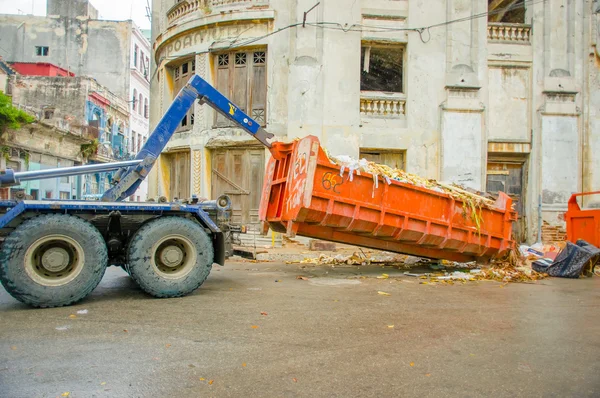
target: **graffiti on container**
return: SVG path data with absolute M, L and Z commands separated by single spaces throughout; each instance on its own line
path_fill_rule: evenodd
M 301 204 L 304 189 L 302 188 L 306 178 L 297 178 L 304 175 L 305 175 L 307 170 L 307 153 L 299 153 L 293 167 L 292 180 L 292 184 L 290 200 L 287 203 L 287 210 L 294 208 Z
M 300 175 L 305 173 L 307 164 L 306 163 L 306 153 L 301 153 L 298 157 L 294 165 L 293 172 L 293 177 L 294 179 Z
M 325 190 L 332 190 L 332 191 L 337 194 L 341 194 L 340 193 L 337 189 L 339 186 L 343 184 L 343 179 L 340 175 L 329 172 L 327 172 L 323 174 L 322 183 L 322 185 Z

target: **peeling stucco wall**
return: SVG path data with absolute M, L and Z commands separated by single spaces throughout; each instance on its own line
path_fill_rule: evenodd
M 26 76 L 17 75 L 15 81 L 13 88 L 12 95 L 13 104 L 20 105 L 24 105 L 41 111 L 47 108 L 52 108 L 55 118 L 60 118 L 73 121 L 78 121 L 83 124 L 86 119 L 85 110 L 85 103 L 88 93 L 88 89 L 84 79 L 77 77 L 73 78 Z

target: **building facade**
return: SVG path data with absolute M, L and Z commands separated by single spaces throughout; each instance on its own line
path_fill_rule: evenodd
M 29 159 L 39 157 L 40 161 L 20 162 L 17 168 L 22 171 L 70 166 L 86 163 L 102 163 L 130 159 L 125 138 L 129 128 L 129 104 L 89 77 L 55 76 L 32 76 L 15 74 L 9 84 L 13 105 L 35 116 L 38 127 L 25 127 L 21 130 L 7 135 L 5 145 L 14 149 L 19 153 L 26 153 Z M 97 199 L 109 188 L 113 172 L 28 182 L 19 187 L 11 188 L 11 191 L 21 190 L 35 198 L 86 199 Z
M 134 156 L 148 137 L 149 105 L 149 70 L 150 44 L 133 21 L 112 21 L 98 20 L 98 11 L 86 0 L 47 0 L 47 16 L 15 15 L 0 15 L 1 54 L 6 61 L 18 63 L 40 69 L 42 65 L 53 65 L 70 75 L 91 77 L 112 94 L 127 102 L 130 118 L 127 123 L 131 128 L 124 131 L 124 141 L 107 144 L 101 141 L 102 146 L 124 148 L 120 153 L 115 153 L 115 159 L 124 159 Z M 130 200 L 147 200 L 147 183 L 143 183 Z M 109 136 L 118 138 L 118 134 Z M 25 74 L 33 74 L 30 70 Z
M 130 69 L 130 121 L 131 131 L 128 140 L 129 153 L 135 154 L 139 151 L 148 138 L 149 130 L 150 72 L 150 43 L 139 28 L 133 24 L 132 27 Z M 135 201 L 146 200 L 148 193 L 148 181 L 143 181 L 136 192 L 130 200 Z
M 461 184 L 480 191 L 506 192 L 516 199 L 520 217 L 515 229 L 518 240 L 559 239 L 564 232 L 563 214 L 571 193 L 600 189 L 600 49 L 600 3 L 575 0 L 534 1 L 530 0 L 376 0 L 357 2 L 322 2 L 308 13 L 315 1 L 279 1 L 153 0 L 153 65 L 151 126 L 155 125 L 191 72 L 203 76 L 282 141 L 313 134 L 331 153 L 364 157 L 423 176 Z M 150 182 L 150 194 L 184 197 L 194 194 L 210 198 L 226 192 L 233 197 L 239 220 L 255 221 L 267 152 L 249 137 L 206 106 L 195 106 L 179 127 Z M 599 202 L 590 196 L 584 204 L 592 206 Z

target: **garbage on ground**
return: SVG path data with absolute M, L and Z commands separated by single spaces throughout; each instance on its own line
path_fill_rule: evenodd
M 299 262 L 304 264 L 327 265 L 366 265 L 379 264 L 398 265 L 402 267 L 411 269 L 427 267 L 432 271 L 426 272 L 405 271 L 401 276 L 428 279 L 429 283 L 437 281 L 441 282 L 462 281 L 492 280 L 502 282 L 530 282 L 539 280 L 549 276 L 576 278 L 580 276 L 600 275 L 600 249 L 580 239 L 575 245 L 569 242 L 550 244 L 521 245 L 517 249 L 509 250 L 504 257 L 492 260 L 490 264 L 479 268 L 475 262 L 465 263 L 443 260 L 430 260 L 413 256 L 394 255 L 368 256 L 363 252 L 355 252 L 350 255 L 341 255 L 331 256 L 323 254 L 316 258 L 306 258 Z M 389 274 L 382 274 L 376 279 L 389 279 Z
M 523 245 L 519 245 L 519 251 L 521 255 L 527 258 L 544 258 L 554 260 L 560 251 L 565 247 L 566 243 L 545 244 L 537 243 L 531 246 Z
M 553 261 L 548 261 L 548 259 L 541 259 L 532 263 L 532 268 L 536 271 L 546 273 L 551 276 L 570 278 L 577 278 L 581 276 L 593 276 L 596 265 L 600 262 L 600 249 L 583 240 L 579 240 L 574 244 L 568 241 L 565 248 L 557 255 Z
M 340 254 L 332 256 L 321 253 L 318 257 L 307 257 L 300 261 L 290 261 L 287 263 L 315 264 L 316 265 L 363 265 L 376 264 L 393 263 L 404 262 L 405 255 L 400 255 L 368 256 L 358 252 L 354 252 L 353 254 L 347 255 Z

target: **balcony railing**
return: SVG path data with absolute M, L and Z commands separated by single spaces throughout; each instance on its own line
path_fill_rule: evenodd
M 268 6 L 269 2 L 268 0 L 181 0 L 170 9 L 167 11 L 167 19 L 169 25 L 194 13 L 199 13 L 202 15 L 208 15 L 212 13 L 214 9 L 226 8 L 238 6 L 242 7 L 246 7 Z
M 361 115 L 394 118 L 400 118 L 405 116 L 405 110 L 406 100 L 403 94 L 381 95 L 374 95 L 362 91 L 360 101 L 360 111 Z
M 531 25 L 508 23 L 488 23 L 487 37 L 489 41 L 513 44 L 529 44 L 530 42 Z

